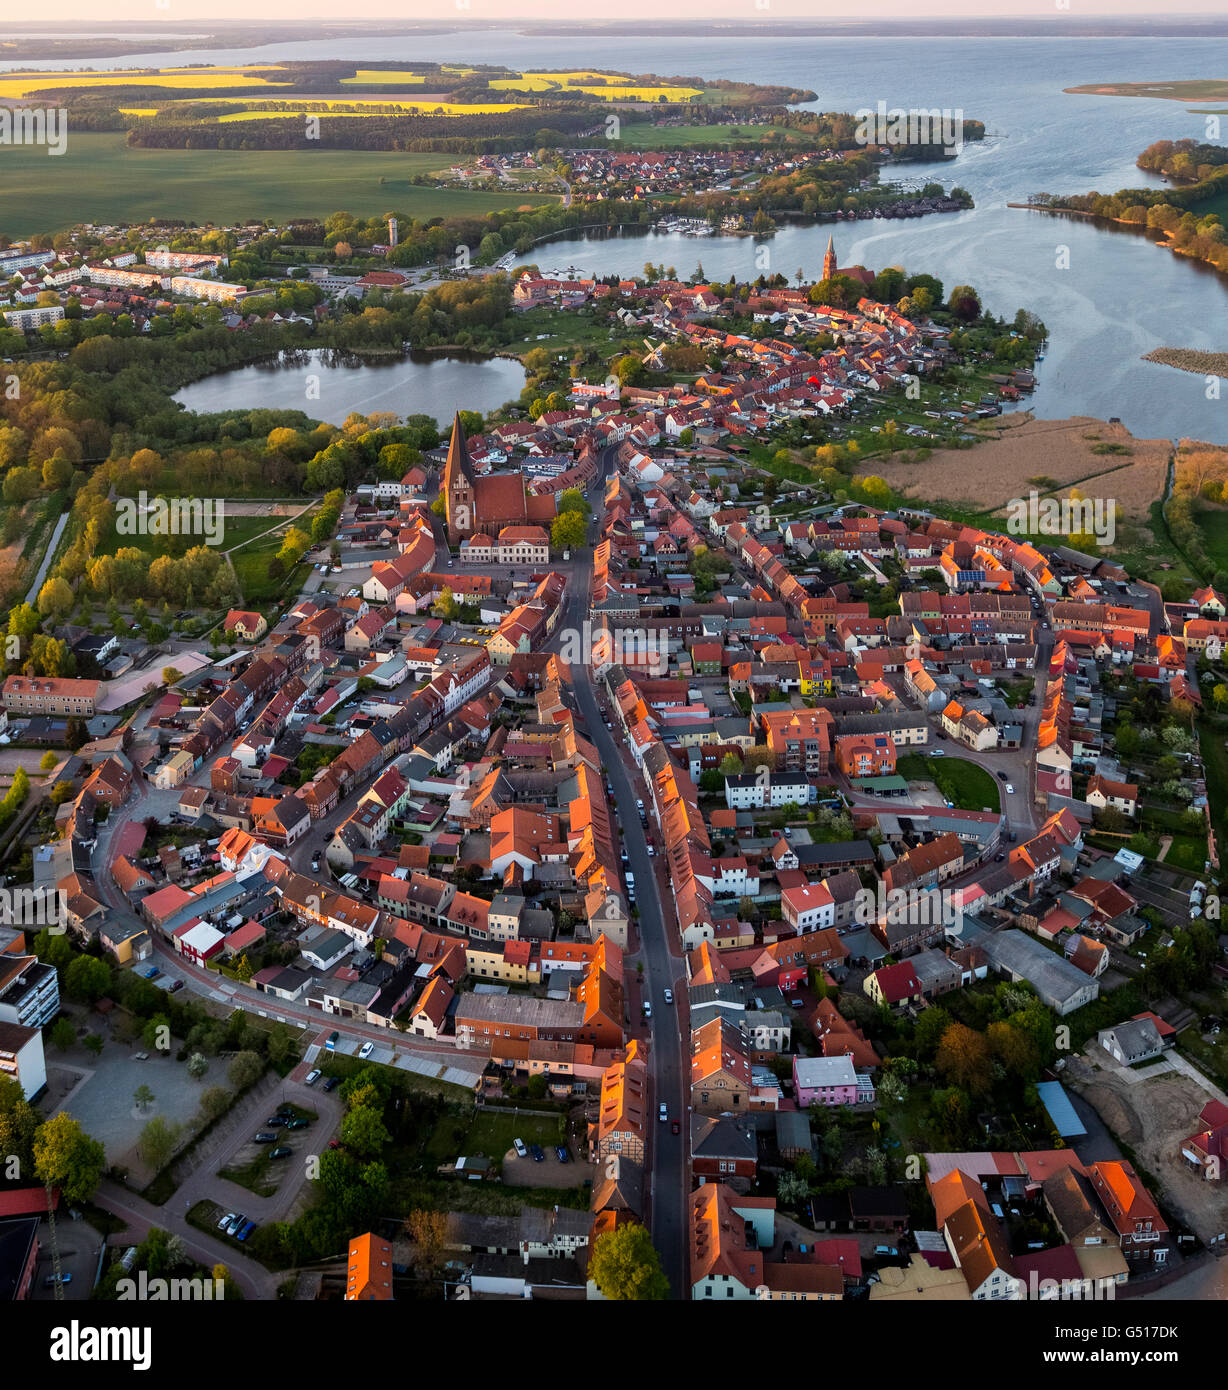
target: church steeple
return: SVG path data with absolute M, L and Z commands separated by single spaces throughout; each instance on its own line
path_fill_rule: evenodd
M 832 236 L 829 234 L 829 239 L 824 257 L 822 278 L 827 281 L 837 274 L 837 259 Z
M 464 429 L 458 412 L 455 418 L 442 480 L 442 489 L 449 542 L 455 544 L 464 536 L 473 534 L 477 528 L 475 482 Z
M 445 482 L 457 472 L 472 486 L 474 479 L 471 461 L 469 456 L 466 436 L 459 412 L 455 415 L 445 468 Z

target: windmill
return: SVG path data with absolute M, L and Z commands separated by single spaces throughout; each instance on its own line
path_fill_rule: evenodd
M 663 371 L 665 366 L 662 356 L 663 344 L 656 343 L 652 340 L 645 338 L 643 342 L 648 351 L 642 359 L 642 363 L 650 370 Z

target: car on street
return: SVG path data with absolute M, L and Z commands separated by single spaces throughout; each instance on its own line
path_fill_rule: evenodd
M 540 1145 L 535 1143 L 530 1146 L 530 1154 L 535 1162 L 543 1162 L 545 1159 L 545 1155 Z
M 514 1138 L 513 1145 L 516 1153 L 518 1157 L 523 1158 L 527 1156 L 527 1148 L 524 1142 L 521 1138 Z
M 665 988 L 663 994 L 665 1004 L 674 1004 L 674 999 L 672 989 L 669 988 Z
M 322 1074 L 319 1069 L 313 1069 L 305 1079 L 305 1084 L 309 1086 L 314 1086 Z
M 263 1144 L 276 1143 L 278 1138 L 276 1133 L 269 1131 L 258 1131 L 253 1138 L 253 1142 Z
M 935 749 L 932 756 L 937 757 L 945 757 L 945 750 L 939 749 Z
M 647 852 L 650 857 L 655 856 L 655 850 L 654 846 L 650 843 L 647 847 Z
M 1006 857 L 1005 853 L 1001 852 L 995 855 L 995 862 L 1003 862 Z
M 570 1162 L 570 1156 L 566 1147 L 560 1144 L 555 1146 L 555 1153 L 559 1162 L 564 1164 Z
M 671 1123 L 671 1133 L 677 1136 L 680 1132 L 680 1122 L 676 1120 Z
M 71 1282 L 72 1278 L 71 1272 L 65 1272 L 58 1276 L 53 1273 L 46 1276 L 43 1281 L 44 1288 L 54 1288 L 58 1280 L 61 1285 L 65 1285 Z
M 663 1101 L 659 1106 L 659 1119 L 662 1123 L 668 1121 L 668 1113 L 667 1106 Z
M 293 1152 L 291 1148 L 283 1145 L 279 1145 L 270 1151 L 269 1158 L 276 1160 L 290 1157 Z
M 360 1049 L 358 1055 L 361 1058 L 366 1058 L 370 1056 L 373 1050 L 373 1043 L 367 1041 Z
M 652 1007 L 650 1001 L 644 1001 L 642 1005 L 643 1015 L 645 1019 L 651 1019 L 652 1015 Z
M 1007 780 L 1007 774 L 1003 771 L 999 770 L 997 774 L 998 778 L 1005 783 Z
M 1005 784 L 1005 789 L 1008 795 L 1013 794 L 1015 790 L 1013 785 L 1009 782 Z

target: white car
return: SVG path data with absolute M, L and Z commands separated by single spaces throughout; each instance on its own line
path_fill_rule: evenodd
M 650 1001 L 644 1001 L 642 1006 L 643 1014 L 646 1019 L 651 1019 L 652 1015 L 652 1007 Z
M 527 1149 L 522 1138 L 515 1138 L 513 1142 L 514 1148 L 518 1157 L 523 1158 L 527 1157 Z
M 666 988 L 663 995 L 665 1004 L 674 1004 L 674 999 L 672 989 Z
M 373 1050 L 373 1043 L 367 1041 L 360 1049 L 358 1055 L 361 1058 L 366 1058 L 370 1056 Z
M 664 1103 L 660 1103 L 659 1108 L 659 1120 L 665 1123 L 668 1119 L 668 1114 L 667 1105 Z
M 1007 794 L 1014 794 L 1015 789 L 1013 785 L 1009 782 L 1005 784 L 1005 789 Z
M 305 1084 L 309 1086 L 315 1085 L 321 1075 L 320 1069 L 313 1069 L 305 1079 Z
M 219 1220 L 217 1224 L 217 1229 L 225 1231 L 236 1218 L 236 1214 L 232 1212 L 223 1215 Z

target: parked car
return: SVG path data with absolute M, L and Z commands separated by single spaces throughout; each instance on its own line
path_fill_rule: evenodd
M 239 1230 L 243 1227 L 247 1220 L 244 1214 L 239 1213 L 234 1215 L 226 1229 L 226 1234 L 232 1236 L 236 1235 Z
M 540 1145 L 535 1143 L 530 1146 L 530 1152 L 532 1157 L 535 1162 L 543 1162 L 545 1159 L 545 1155 Z
M 245 1242 L 250 1236 L 256 1228 L 256 1223 L 248 1219 L 236 1235 L 236 1239 L 241 1242 Z
M 335 1050 L 337 1042 L 339 1041 L 339 1033 L 336 1030 L 329 1035 L 325 1045 L 326 1049 L 331 1051 Z
M 370 1056 L 373 1050 L 373 1043 L 367 1041 L 360 1049 L 358 1054 L 359 1058 L 366 1058 Z
M 555 1153 L 560 1163 L 568 1163 L 570 1160 L 569 1152 L 565 1146 L 560 1144 L 555 1146 Z
M 1007 774 L 1003 771 L 999 770 L 997 774 L 998 778 L 1005 783 L 1007 780 Z
M 58 1281 L 62 1286 L 70 1283 L 72 1279 L 72 1272 L 64 1272 L 62 1275 L 58 1276 L 53 1273 L 46 1276 L 43 1281 L 44 1288 L 51 1288 L 55 1286 Z
M 217 1229 L 225 1231 L 229 1225 L 234 1219 L 236 1213 L 224 1213 L 217 1223 Z
M 651 1002 L 646 1000 L 642 1003 L 643 1017 L 650 1020 L 652 1016 L 652 1009 Z
M 284 1126 L 287 1130 L 295 1130 L 308 1127 L 309 1122 L 306 1118 L 298 1117 L 285 1119 L 283 1122 Z
M 143 977 L 150 980 L 157 979 L 161 972 L 157 966 L 150 966 L 141 972 Z
M 334 1076 L 330 1076 L 325 1080 L 323 1088 L 324 1092 L 330 1092 L 340 1084 L 340 1078 Z
M 523 1158 L 527 1156 L 527 1148 L 524 1142 L 521 1138 L 514 1138 L 513 1145 L 516 1153 L 518 1157 Z
M 285 1117 L 279 1113 L 267 1118 L 265 1122 L 266 1126 L 273 1128 L 281 1125 L 285 1123 Z
M 184 979 L 177 979 L 170 985 L 170 992 L 173 993 L 178 991 L 184 988 Z
M 305 1084 L 309 1086 L 314 1086 L 322 1074 L 318 1068 L 312 1070 L 305 1079 Z
M 269 1131 L 259 1131 L 254 1136 L 253 1142 L 263 1144 L 276 1143 L 278 1138 L 276 1133 Z
M 1008 794 L 1013 794 L 1015 789 L 1011 783 L 1007 782 L 1005 785 L 1005 789 Z
M 284 1145 L 280 1145 L 271 1150 L 269 1155 L 270 1159 L 282 1159 L 290 1157 L 292 1153 L 292 1149 Z

